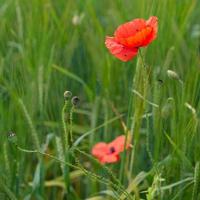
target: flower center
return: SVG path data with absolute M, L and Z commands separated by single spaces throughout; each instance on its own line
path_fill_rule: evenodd
M 115 148 L 114 147 L 110 147 L 109 152 L 111 154 L 115 152 Z

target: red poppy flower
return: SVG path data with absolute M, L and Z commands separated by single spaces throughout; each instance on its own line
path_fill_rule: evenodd
M 157 17 L 153 16 L 151 16 L 148 20 L 140 19 L 135 19 L 131 21 L 121 25 L 118 27 L 114 34 L 114 37 L 106 37 L 105 45 L 114 56 L 123 61 L 127 61 L 131 59 L 135 56 L 137 55 L 138 49 L 138 48 L 147 46 L 149 44 L 157 37 L 158 25 L 158 21 Z
M 110 143 L 106 143 L 102 142 L 96 144 L 92 149 L 92 155 L 96 157 L 102 164 L 107 163 L 113 163 L 119 161 L 120 157 L 119 154 L 124 151 L 125 139 L 126 139 L 124 135 L 122 135 L 118 137 Z M 130 139 L 128 136 L 126 144 L 126 149 L 130 147 Z

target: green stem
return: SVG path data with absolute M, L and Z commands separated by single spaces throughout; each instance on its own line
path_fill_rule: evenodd
M 140 56 L 143 67 L 146 67 L 142 53 L 140 49 L 138 51 Z
M 71 167 L 75 169 L 79 169 L 80 171 L 80 167 L 73 165 L 72 164 L 67 162 L 63 160 L 61 160 L 54 156 L 50 154 L 42 152 L 38 150 L 30 150 L 24 149 L 16 145 L 17 149 L 23 152 L 28 153 L 36 153 L 41 155 L 46 156 L 54 160 L 64 164 L 68 166 L 69 167 Z
M 112 188 L 116 190 L 120 189 L 119 190 L 122 194 L 126 195 L 126 197 L 130 200 L 132 199 L 131 195 L 126 192 L 123 188 L 119 188 L 116 184 L 112 183 L 110 180 L 103 177 L 95 174 L 91 172 L 86 169 L 80 164 L 79 160 L 77 160 L 77 162 L 78 166 L 74 165 L 71 164 L 71 163 L 61 160 L 54 156 L 50 154 L 42 152 L 38 150 L 30 150 L 24 149 L 16 145 L 17 149 L 23 152 L 28 153 L 33 153 L 42 154 L 40 155 L 46 156 L 54 160 L 73 168 L 79 170 L 83 171 L 85 175 L 96 180 L 97 181 L 106 185 L 108 185 L 112 187 Z
M 66 163 L 70 163 L 70 158 L 68 153 L 69 147 L 69 142 L 70 144 L 69 137 L 69 132 L 67 126 L 67 115 L 69 107 L 69 101 L 67 100 L 66 99 L 62 110 L 62 121 L 64 132 L 65 146 L 64 144 L 65 161 Z M 64 170 L 64 175 L 65 183 L 67 191 L 68 195 L 70 191 L 70 179 L 69 175 L 70 171 L 69 165 L 65 165 Z
M 66 99 L 63 107 L 62 110 L 62 122 L 64 133 L 65 145 L 64 145 L 66 150 L 67 149 L 68 149 L 69 142 L 69 138 L 68 134 L 69 136 L 68 132 L 66 120 L 67 112 L 69 104 L 69 101 L 67 100 Z
M 145 110 L 145 103 L 144 99 L 139 98 L 138 96 L 134 96 L 133 99 L 133 104 L 134 112 L 133 119 L 132 123 L 134 140 L 133 141 L 133 148 L 131 154 L 130 168 L 130 172 L 132 172 L 133 169 L 135 156 L 135 152 L 137 148 L 139 139 L 139 134 L 141 126 L 142 120 L 142 116 Z M 136 68 L 136 72 L 134 77 L 133 80 L 134 89 L 137 91 L 146 99 L 147 92 L 148 86 L 148 77 L 147 68 L 144 61 L 143 56 L 141 51 L 139 49 L 139 55 L 137 64 Z
M 70 123 L 69 127 L 70 141 L 70 148 L 72 146 L 73 142 L 73 115 L 75 107 L 73 105 L 70 111 Z

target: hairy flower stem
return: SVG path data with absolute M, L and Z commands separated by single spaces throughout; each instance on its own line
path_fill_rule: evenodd
M 29 126 L 31 135 L 35 148 L 37 148 L 39 151 L 40 147 L 40 143 L 39 139 L 38 134 L 31 118 L 31 116 L 30 116 L 28 111 L 23 101 L 21 100 L 23 99 L 18 99 L 19 104 L 22 109 L 23 113 L 24 113 L 25 119 L 26 119 Z M 39 157 L 38 158 L 39 160 Z
M 74 110 L 75 108 L 73 104 L 70 110 L 70 114 L 69 119 L 70 120 L 69 124 L 69 128 L 70 140 L 70 148 L 72 146 L 73 142 L 73 128 L 72 130 L 73 126 L 73 116 Z
M 83 167 L 80 163 L 78 158 L 76 157 L 75 156 L 76 165 L 74 165 L 70 163 L 60 159 L 53 155 L 39 151 L 40 150 L 32 150 L 24 149 L 19 146 L 16 144 L 15 144 L 17 149 L 20 151 L 27 153 L 34 153 L 49 157 L 50 158 L 62 164 L 77 170 L 80 170 L 84 172 L 84 176 L 85 175 L 90 178 L 97 181 L 98 182 L 107 185 L 107 186 L 111 186 L 115 191 L 118 190 L 119 190 L 121 194 L 123 194 L 128 198 L 126 199 L 131 200 L 132 198 L 130 194 L 128 194 L 124 188 L 118 188 L 118 185 L 115 184 L 108 179 L 98 175 L 94 173 L 89 171 Z M 70 152 L 70 153 L 74 154 L 71 152 Z
M 63 138 L 64 136 L 64 145 L 65 149 L 68 149 L 69 143 L 69 133 L 67 125 L 67 120 L 68 116 L 66 115 L 68 115 L 69 105 L 69 101 L 67 100 L 66 99 L 63 107 L 62 110 L 62 122 L 64 133 Z
M 197 162 L 195 166 L 194 177 L 194 183 L 192 195 L 192 200 L 198 199 L 199 193 L 200 195 L 200 189 L 199 191 L 200 187 L 200 162 Z
M 135 95 L 133 98 L 133 110 L 134 110 L 132 123 L 133 131 L 133 135 L 132 140 L 133 138 L 133 148 L 131 154 L 130 168 L 130 172 L 132 172 L 133 168 L 134 161 L 135 157 L 135 151 L 137 150 L 140 132 L 141 125 L 142 121 L 142 116 L 145 110 L 145 100 L 147 95 L 148 85 L 148 81 L 149 75 L 147 66 L 146 66 L 144 61 L 142 52 L 139 49 L 139 55 L 137 63 L 135 75 L 133 79 L 133 83 L 134 89 L 140 93 L 144 98 L 144 99 L 141 99 L 141 98 Z
M 144 98 L 144 99 L 142 99 L 136 95 L 131 94 L 131 98 L 130 99 L 131 106 L 129 106 L 129 110 L 131 110 L 131 113 L 127 114 L 130 115 L 127 117 L 131 118 L 133 116 L 130 127 L 131 127 L 131 138 L 133 142 L 133 146 L 130 157 L 130 163 L 128 168 L 128 165 L 126 171 L 125 169 L 126 157 L 126 153 L 124 152 L 122 159 L 120 171 L 120 180 L 123 184 L 124 181 L 125 173 L 129 168 L 130 175 L 133 169 L 134 157 L 134 155 L 135 151 L 138 145 L 140 126 L 141 128 L 142 117 L 145 107 L 145 100 L 147 94 L 148 82 L 148 69 L 144 61 L 142 52 L 139 49 L 139 54 L 137 62 L 136 71 L 133 77 L 133 84 L 132 89 L 133 89 L 141 94 Z M 127 138 L 129 130 L 126 130 L 126 138 Z
M 64 139 L 65 141 L 64 146 L 65 162 L 70 163 L 70 158 L 68 153 L 69 149 L 70 142 L 69 137 L 68 123 L 67 120 L 69 116 L 68 117 L 69 109 L 69 101 L 70 100 L 66 99 L 62 110 L 62 121 L 64 133 Z M 70 171 L 69 165 L 65 165 L 64 170 L 64 177 L 67 193 L 68 195 L 70 192 L 70 179 L 69 175 Z

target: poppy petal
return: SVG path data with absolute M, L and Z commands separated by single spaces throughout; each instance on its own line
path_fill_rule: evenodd
M 108 145 L 109 149 L 110 147 L 114 147 L 115 148 L 115 152 L 118 154 L 124 151 L 124 147 L 126 141 L 126 146 L 125 149 L 127 149 L 130 145 L 130 139 L 128 135 L 127 140 L 127 142 L 126 140 L 126 136 L 124 135 L 122 135 L 118 137 L 110 143 Z
M 132 36 L 125 38 L 121 38 L 121 42 L 120 40 L 121 44 L 123 44 L 125 46 L 130 48 L 134 47 L 138 47 L 145 46 L 143 45 L 146 40 L 152 32 L 152 28 L 150 27 L 146 27 L 142 29 Z
M 152 42 L 157 36 L 158 26 L 158 21 L 157 17 L 153 16 L 146 21 L 146 27 L 137 32 L 136 34 L 131 36 L 127 38 L 125 38 L 121 40 L 124 45 L 128 47 L 134 47 L 132 46 L 138 47 L 142 47 L 146 46 Z
M 106 37 L 106 41 L 105 42 L 106 46 L 109 50 L 111 54 L 112 54 L 119 59 L 126 62 L 127 61 L 133 58 L 133 57 L 137 55 L 138 49 L 136 48 L 128 48 L 124 46 L 121 44 L 117 43 L 113 37 Z
M 142 29 L 145 28 L 146 24 L 145 20 L 143 19 L 135 19 L 131 21 L 123 24 L 118 27 L 114 34 L 115 38 L 120 41 L 121 38 L 126 38 L 131 36 L 135 34 Z
M 118 161 L 119 161 L 120 158 L 119 155 L 107 155 L 103 156 L 100 160 L 100 161 L 102 164 L 109 163 L 114 163 Z
M 94 146 L 92 149 L 91 154 L 92 152 L 92 155 L 98 158 L 100 158 L 104 156 L 108 151 L 108 145 L 106 143 L 102 142 L 101 142 L 99 143 L 98 143 L 95 145 Z
M 156 16 L 152 16 L 146 21 L 146 25 L 152 27 L 153 28 L 153 32 L 156 34 L 157 34 L 158 28 L 158 18 Z
M 142 46 L 145 46 L 152 42 L 152 41 L 156 39 L 158 30 L 158 18 L 154 16 L 150 17 L 146 22 L 147 26 L 152 28 L 152 29 L 151 33 L 147 36 L 145 41 L 144 42 Z

